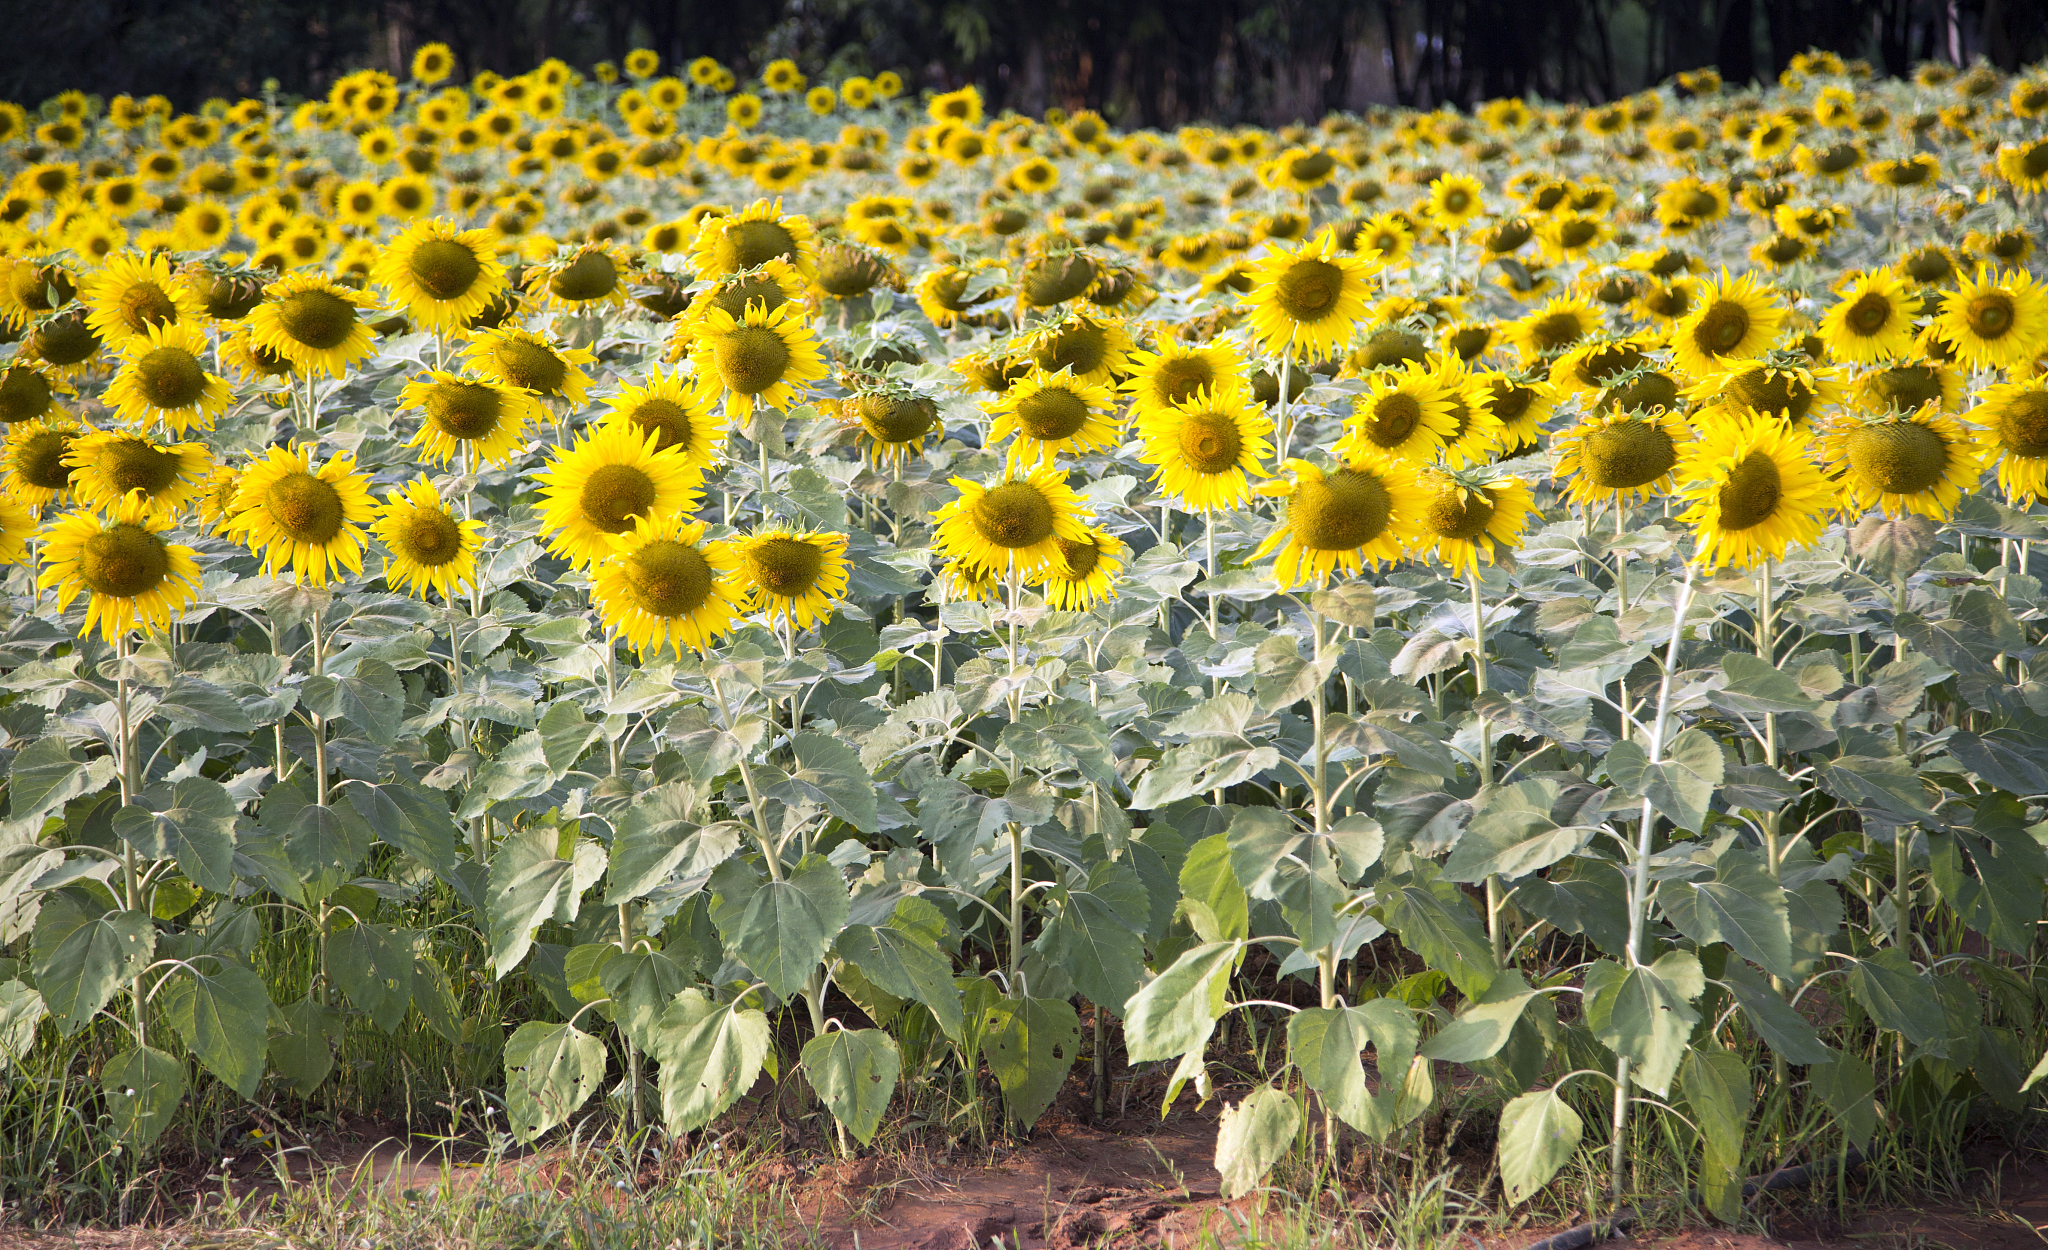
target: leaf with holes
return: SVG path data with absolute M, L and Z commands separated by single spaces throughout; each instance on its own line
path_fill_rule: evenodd
M 515 1139 L 526 1144 L 563 1122 L 602 1084 L 605 1071 L 605 1050 L 601 1041 L 567 1024 L 549 1024 L 531 1021 L 518 1028 L 505 1044 L 506 1108 L 510 1129 Z
M 804 1045 L 801 1056 L 806 1078 L 833 1116 L 864 1146 L 871 1142 L 893 1094 L 901 1064 L 895 1041 L 880 1029 L 848 1030 L 836 1028 Z

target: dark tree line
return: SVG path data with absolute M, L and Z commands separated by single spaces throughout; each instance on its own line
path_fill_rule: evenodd
M 1279 122 L 1383 102 L 1427 106 L 1534 92 L 1547 97 L 1596 101 L 1623 95 L 1684 70 L 1715 64 L 1732 83 L 1771 78 L 1799 51 L 1820 47 L 1897 74 L 1928 58 L 1967 63 L 1981 56 L 2006 69 L 2048 56 L 2048 4 L 2040 0 L 740 0 L 1 0 L 0 96 L 31 104 L 69 87 L 101 93 L 164 93 L 186 108 L 210 96 L 254 94 L 273 78 L 286 93 L 317 93 L 341 71 L 367 65 L 403 72 L 414 47 L 437 39 L 454 47 L 466 71 L 518 72 L 552 55 L 582 66 L 648 45 L 673 64 L 707 53 L 749 75 L 774 56 L 793 56 L 814 76 L 900 69 L 915 87 L 979 83 L 993 104 L 1037 112 L 1050 105 L 1099 108 L 1124 125 L 1171 125 L 1193 120 Z

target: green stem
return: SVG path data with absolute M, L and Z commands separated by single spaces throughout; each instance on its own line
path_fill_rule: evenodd
M 763 854 L 771 880 L 780 881 L 782 876 L 778 850 L 767 826 L 761 799 L 753 777 L 746 750 L 739 753 L 738 765 L 753 816 L 757 840 Z M 715 676 L 709 679 L 728 733 L 732 727 L 732 717 L 719 680 Z
M 1482 588 L 1476 556 L 1467 567 L 1467 580 L 1473 621 L 1474 647 L 1471 657 L 1476 702 L 1487 690 L 1487 678 Z M 1489 874 L 1485 881 L 1487 927 L 1490 947 L 1496 964 L 1504 964 L 1506 953 L 1503 910 L 1504 895 L 1498 875 Z M 1483 714 L 1477 714 L 1479 745 L 1478 782 L 1481 792 L 1493 784 L 1494 763 L 1493 752 L 1494 743 L 1489 722 Z
M 117 642 L 117 707 L 120 798 L 124 808 L 133 802 L 140 787 L 135 767 L 134 731 L 130 715 L 129 675 L 130 637 L 124 632 Z M 143 911 L 142 876 L 137 854 L 133 844 L 124 840 L 122 861 L 127 909 L 133 911 Z M 145 998 L 140 974 L 129 981 L 133 1029 L 137 1050 L 146 1046 Z

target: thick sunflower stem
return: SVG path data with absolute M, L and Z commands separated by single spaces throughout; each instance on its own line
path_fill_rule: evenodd
M 1651 886 L 1649 871 L 1655 825 L 1655 813 L 1651 801 L 1645 797 L 1641 807 L 1634 862 L 1631 866 L 1628 951 L 1630 965 L 1641 965 L 1647 925 Z M 1675 613 L 1661 678 L 1657 707 L 1647 748 L 1647 757 L 1650 764 L 1660 763 L 1671 703 L 1671 681 L 1692 595 L 1695 566 L 1689 562 L 1675 604 Z
M 314 712 L 311 718 L 313 730 L 316 803 L 323 808 L 329 806 L 329 781 L 327 748 L 324 716 Z M 312 637 L 312 676 L 316 678 L 324 676 L 325 647 L 324 634 L 324 608 L 315 608 L 311 615 Z
M 774 839 L 767 826 L 762 803 L 746 752 L 739 753 L 738 765 L 753 817 L 756 836 L 771 879 L 777 881 L 783 879 L 779 855 Z M 713 676 L 709 679 L 725 725 L 729 732 L 733 724 L 730 708 L 717 677 Z
M 617 696 L 616 679 L 616 631 L 608 628 L 606 632 L 605 655 L 605 677 L 608 708 Z M 614 777 L 620 775 L 622 764 L 620 745 L 616 738 L 608 738 L 607 743 L 609 762 L 609 774 Z
M 121 804 L 124 808 L 133 802 L 139 783 L 135 766 L 134 727 L 131 721 L 129 679 L 130 636 L 123 632 L 117 643 L 117 715 L 119 783 Z M 132 843 L 124 841 L 122 861 L 126 908 L 131 911 L 143 911 L 143 880 L 137 853 Z M 129 987 L 132 1013 L 132 1026 L 136 1047 L 141 1050 L 146 1044 L 145 998 L 140 974 L 130 979 Z
M 1009 826 L 1011 861 L 1010 932 L 1010 954 L 1008 974 L 1012 996 L 1019 995 L 1021 965 L 1023 960 L 1024 880 L 1024 855 L 1023 826 L 1013 821 Z
M 1466 571 L 1473 625 L 1474 648 L 1471 657 L 1474 681 L 1475 701 L 1487 691 L 1483 595 L 1476 556 L 1467 566 Z M 1489 875 L 1485 881 L 1487 927 L 1490 945 L 1496 964 L 1505 963 L 1506 952 L 1503 911 L 1505 896 L 1498 875 Z M 1482 791 L 1493 783 L 1493 736 L 1488 719 L 1481 713 L 1476 715 L 1479 741 L 1478 782 Z
M 1617 601 L 1617 618 L 1625 614 L 1629 608 L 1628 567 L 1626 553 L 1614 552 L 1614 573 Z M 1626 535 L 1626 504 L 1618 496 L 1615 501 L 1615 533 L 1618 540 Z
M 1625 1182 L 1626 1138 L 1630 1083 L 1630 1060 L 1624 1056 L 1616 1059 L 1614 1100 L 1612 1105 L 1611 1136 L 1609 1151 L 1609 1184 L 1611 1209 L 1619 1209 L 1622 1204 Z
M 1768 664 L 1776 666 L 1773 612 L 1774 600 L 1771 560 L 1767 558 L 1759 565 L 1757 585 L 1756 655 Z M 1778 755 L 1776 715 L 1768 712 L 1764 716 L 1766 764 L 1775 769 Z
M 637 1132 L 643 1124 L 642 1070 L 640 1052 L 630 1037 L 624 1037 L 628 1068 L 627 1079 L 628 1122 L 631 1129 Z M 634 948 L 633 926 L 629 903 L 620 903 L 616 909 L 619 931 L 619 948 L 622 954 L 630 954 Z
M 1018 618 L 1021 605 L 1021 572 L 1013 551 L 1009 557 L 1009 566 L 1007 582 L 1009 617 L 1007 623 L 1007 642 L 1009 674 L 1011 689 L 1008 694 L 1010 720 L 1014 723 L 1021 719 L 1021 690 L 1017 685 L 1020 655 Z

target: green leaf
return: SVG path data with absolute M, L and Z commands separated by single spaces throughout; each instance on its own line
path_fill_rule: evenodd
M 245 1099 L 254 1096 L 264 1070 L 267 1023 L 271 1004 L 260 975 L 240 964 L 215 957 L 212 973 L 189 967 L 173 977 L 159 996 L 170 1022 L 202 1064 Z
M 341 1039 L 343 1028 L 342 1013 L 310 996 L 280 1010 L 272 1017 L 272 1027 L 267 1046 L 271 1066 L 290 1083 L 295 1093 L 302 1097 L 309 1095 L 327 1078 L 334 1064 L 334 1049 Z
M 1657 899 L 1665 915 L 1678 930 L 1701 946 L 1723 941 L 1739 954 L 1781 977 L 1794 976 L 1791 933 L 1784 890 L 1753 856 L 1731 851 L 1717 863 L 1716 880 L 1706 882 L 1666 881 L 1657 888 Z
M 607 862 L 602 848 L 590 843 L 578 843 L 570 859 L 558 858 L 560 833 L 550 826 L 538 825 L 511 833 L 499 844 L 489 869 L 487 900 L 492 959 L 496 977 L 500 980 L 518 966 L 531 948 L 533 930 L 550 917 L 571 923 L 579 913 L 582 891 L 602 876 Z
M 600 1040 L 567 1024 L 552 1024 L 530 1021 L 515 1031 L 504 1047 L 508 1126 L 515 1139 L 526 1144 L 563 1122 L 601 1085 L 605 1074 L 605 1048 Z
M 1697 832 L 1703 827 L 1712 797 L 1724 777 L 1725 759 L 1718 741 L 1701 729 L 1691 727 L 1678 735 L 1667 747 L 1661 760 L 1651 763 L 1641 745 L 1632 739 L 1614 744 L 1605 760 L 1607 771 L 1618 787 L 1632 798 L 1648 798 L 1656 810 L 1680 829 Z
M 1380 886 L 1386 924 L 1398 933 L 1403 944 L 1420 956 L 1428 967 L 1444 972 L 1464 995 L 1475 998 L 1483 994 L 1499 973 L 1487 936 L 1465 895 L 1451 882 L 1435 880 L 1423 885 L 1408 883 L 1395 887 Z
M 598 973 L 602 993 L 610 998 L 613 1018 L 627 1038 L 643 1052 L 652 1052 L 660 1019 L 675 996 L 690 984 L 689 969 L 664 951 L 642 949 L 618 954 L 604 962 Z
M 404 722 L 404 687 L 396 670 L 382 660 L 364 659 L 350 675 L 338 678 L 326 676 L 310 677 L 301 687 L 300 702 L 313 712 L 330 719 L 343 718 L 355 725 L 373 744 L 393 745 Z
M 233 885 L 234 831 L 238 807 L 223 785 L 209 778 L 197 776 L 147 788 L 139 802 L 120 809 L 112 821 L 117 834 L 150 859 L 174 859 L 187 878 L 204 888 L 225 894 Z
M 661 1065 L 659 1077 L 664 1119 L 672 1134 L 703 1128 L 745 1094 L 759 1075 L 771 1040 L 766 1014 L 758 1010 L 741 1010 L 735 1001 L 708 1009 L 694 989 L 676 997 L 657 1028 L 657 1045 L 650 1050 Z
M 169 1125 L 188 1087 L 183 1064 L 162 1051 L 146 1047 L 126 1052 L 107 1062 L 100 1073 L 100 1085 L 117 1140 L 136 1148 L 146 1147 Z
M 327 946 L 328 969 L 337 985 L 355 1007 L 366 1013 L 377 1027 L 387 1034 L 397 1033 L 412 1002 L 414 955 L 410 933 L 390 926 L 356 923 L 329 936 Z
M 70 892 L 53 892 L 45 899 L 31 942 L 36 985 L 62 1035 L 70 1036 L 91 1020 L 121 984 L 137 976 L 149 963 L 155 948 L 155 928 L 148 914 L 134 911 L 97 911 L 82 903 Z
M 79 797 L 96 793 L 115 781 L 118 767 L 112 757 L 102 756 L 88 761 L 77 755 L 67 741 L 54 735 L 39 738 L 15 755 L 9 774 L 10 814 L 17 821 L 40 816 Z
M 847 926 L 836 941 L 840 955 L 876 986 L 895 997 L 919 1001 L 931 1010 L 945 1036 L 957 1043 L 962 1041 L 963 1016 L 960 991 L 955 984 L 950 961 L 933 945 L 891 925 L 878 927 L 856 924 Z
M 349 803 L 373 835 L 444 877 L 450 873 L 455 861 L 458 833 L 447 802 L 406 783 L 376 784 L 354 780 L 348 787 Z
M 1475 797 L 1473 815 L 1464 835 L 1443 865 L 1442 879 L 1454 882 L 1478 882 L 1493 874 L 1511 880 L 1531 874 L 1577 852 L 1592 834 L 1590 829 L 1559 826 L 1550 814 L 1561 792 L 1558 783 L 1548 780 L 1526 780 L 1506 786 L 1487 786 Z
M 1060 891 L 1061 910 L 1037 945 L 1042 954 L 1070 975 L 1082 994 L 1092 1002 L 1116 1012 L 1137 990 L 1144 970 L 1142 928 L 1149 915 L 1150 899 L 1140 878 L 1127 861 L 1104 861 L 1093 866 L 1085 889 Z
M 1221 1195 L 1231 1201 L 1255 1190 L 1275 1164 L 1288 1154 L 1300 1124 L 1300 1111 L 1293 1097 L 1270 1085 L 1262 1085 L 1249 1092 L 1241 1102 L 1223 1112 L 1217 1129 L 1215 1165 L 1222 1179 Z
M 309 802 L 293 816 L 286 836 L 286 851 L 292 866 L 301 878 L 306 903 L 318 903 L 351 876 L 370 850 L 369 832 L 349 810 Z
M 1326 1107 L 1351 1127 L 1368 1132 L 1371 1126 L 1371 1097 L 1360 1056 L 1371 1039 L 1368 1027 L 1353 1008 L 1307 1008 L 1290 1015 L 1287 1026 L 1288 1056 L 1300 1071 L 1304 1082 L 1321 1097 Z
M 257 727 L 234 694 L 208 682 L 188 677 L 180 677 L 159 698 L 154 714 L 173 727 L 195 728 L 215 734 L 251 733 Z
M 551 703 L 536 725 L 543 758 L 551 774 L 558 778 L 568 772 L 595 740 L 603 727 L 602 723 L 587 720 L 581 707 L 567 698 Z
M 1843 801 L 1887 824 L 1910 824 L 1934 818 L 1920 779 L 1907 761 L 1899 758 L 1860 756 L 1845 756 L 1821 765 L 1817 777 L 1822 788 Z
M 1862 519 L 1851 532 L 1849 544 L 1852 553 L 1867 564 L 1873 576 L 1885 582 L 1902 579 L 1919 569 L 1937 545 L 1939 526 L 1932 518 L 1911 514 L 1895 518 L 1874 511 Z
M 1628 967 L 1610 960 L 1593 963 L 1585 977 L 1585 1019 L 1598 1040 L 1616 1053 L 1630 1059 L 1637 1082 L 1660 1096 L 1666 1096 L 1700 1016 L 1690 1005 L 1704 991 L 1704 975 L 1697 957 L 1687 951 L 1670 951 L 1649 967 Z
M 10 979 L 0 983 L 0 1073 L 4 1073 L 11 1064 L 26 1056 L 34 1041 L 38 1024 L 48 1013 L 41 995 L 19 979 Z
M 1902 951 L 1892 947 L 1852 963 L 1847 980 L 1851 995 L 1880 1027 L 1901 1033 L 1916 1047 L 1946 1035 L 1947 1029 L 1941 1001 L 1931 980 L 1917 969 Z
M 1179 876 L 1182 904 L 1196 933 L 1206 942 L 1238 941 L 1249 936 L 1249 899 L 1232 866 L 1232 852 L 1226 835 L 1219 833 L 1200 839 L 1189 850 Z
M 1026 996 L 1022 998 L 1000 997 L 983 1015 L 981 1053 L 1002 1090 L 1009 1118 L 1022 1130 L 1029 1131 L 1050 1104 L 1079 1056 L 1081 1033 L 1077 1013 L 1067 1000 Z
M 1866 1148 L 1877 1127 L 1877 1111 L 1875 1101 L 1875 1076 L 1869 1064 L 1858 1056 L 1842 1053 L 1834 1056 L 1829 1063 L 1811 1065 L 1807 1071 L 1810 1082 L 1840 1124 L 1847 1143 Z
M 641 794 L 619 819 L 618 834 L 611 847 L 609 881 L 605 902 L 608 907 L 641 898 L 679 872 L 686 879 L 705 878 L 740 847 L 742 830 L 736 823 L 723 822 L 701 829 L 687 818 L 698 806 L 693 784 L 677 780 Z
M 1726 687 L 1708 693 L 1709 701 L 1724 711 L 1754 716 L 1763 714 L 1813 712 L 1819 705 L 1801 689 L 1796 679 L 1755 654 L 1731 651 L 1721 656 L 1721 666 L 1728 679 Z
M 1490 1058 L 1499 1052 L 1530 1002 L 1539 994 L 1530 988 L 1519 971 L 1510 969 L 1498 976 L 1483 995 L 1466 1003 L 1456 1016 L 1423 1045 L 1420 1052 L 1429 1059 L 1469 1064 Z
M 1177 960 L 1130 999 L 1124 1009 L 1126 1050 L 1130 1063 L 1175 1059 L 1204 1045 L 1222 1011 L 1228 980 L 1244 947 L 1242 941 L 1221 941 L 1201 944 L 1182 953 Z
M 719 892 L 713 901 L 712 918 L 720 934 L 779 998 L 795 997 L 846 924 L 851 903 L 840 869 L 818 854 L 810 854 L 784 880 L 764 882 L 742 896 Z
M 896 1042 L 880 1029 L 849 1030 L 836 1028 L 810 1040 L 801 1051 L 806 1079 L 832 1114 L 864 1147 L 871 1142 L 892 1097 L 901 1066 Z
M 1730 961 L 1723 977 L 1751 1026 L 1772 1050 L 1789 1064 L 1806 1065 L 1827 1062 L 1834 1053 L 1821 1040 L 1812 1025 L 1795 1011 L 1763 977 L 1739 961 Z
M 872 833 L 879 829 L 879 818 L 874 779 L 860 762 L 858 751 L 840 739 L 811 731 L 801 731 L 791 739 L 798 769 L 791 775 L 794 781 L 812 789 L 831 814 L 862 832 Z
M 1712 1045 L 1688 1051 L 1679 1075 L 1684 1096 L 1703 1139 L 1701 1190 L 1706 1207 L 1719 1219 L 1732 1223 L 1740 1214 L 1742 1194 L 1741 1176 L 1742 1148 L 1752 1096 L 1748 1065 L 1734 1052 Z
M 2019 1092 L 2024 1093 L 2031 1090 L 2034 1086 L 2048 1076 L 2048 1053 L 2044 1053 L 2042 1058 L 2029 1073 L 2019 1088 Z
M 1583 1138 L 1583 1122 L 1554 1088 L 1523 1094 L 1510 1101 L 1501 1113 L 1498 1141 L 1500 1170 L 1510 1203 L 1520 1204 L 1542 1189 L 1576 1150 Z

